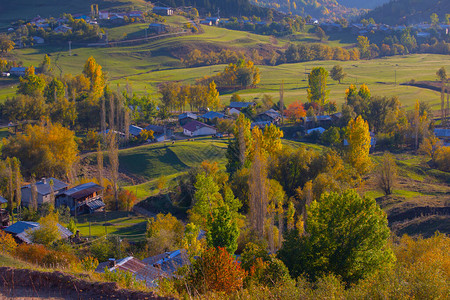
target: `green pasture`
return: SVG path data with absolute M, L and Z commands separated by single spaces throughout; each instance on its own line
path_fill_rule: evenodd
M 111 234 L 118 235 L 122 238 L 127 238 L 133 240 L 142 239 L 142 236 L 146 231 L 147 218 L 139 216 L 131 212 L 118 212 L 109 212 L 105 213 L 101 212 L 88 215 L 84 215 L 77 217 L 77 228 L 82 236 L 87 237 L 90 235 L 92 237 L 98 237 L 107 234 Z M 90 226 L 90 232 L 88 231 Z
M 172 175 L 186 171 L 190 168 L 199 165 L 203 160 L 215 161 L 221 163 L 225 163 L 226 140 L 217 140 L 209 138 L 203 138 L 192 141 L 176 141 L 172 146 L 171 142 L 146 145 L 130 149 L 122 150 L 119 153 L 119 157 L 120 167 L 137 176 L 143 177 L 148 181 L 164 176 Z M 145 184 L 137 187 L 146 192 L 151 191 L 151 186 Z

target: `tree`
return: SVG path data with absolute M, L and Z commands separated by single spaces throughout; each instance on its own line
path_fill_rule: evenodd
M 340 194 L 336 193 L 324 194 L 319 201 L 313 201 L 307 210 L 308 217 L 306 230 L 308 234 L 299 238 L 298 232 L 293 231 L 287 236 L 282 248 L 277 255 L 287 265 L 292 276 L 297 276 L 304 271 L 312 280 L 329 273 L 341 276 L 343 280 L 349 284 L 353 283 L 382 269 L 390 266 L 396 259 L 388 245 L 390 234 L 386 214 L 378 205 L 374 199 L 360 197 L 355 190 L 348 190 Z
M 0 47 L 1 53 L 6 53 L 14 49 L 15 43 L 11 40 L 9 36 L 5 34 L 0 34 Z
M 35 70 L 33 66 L 32 66 L 28 68 L 27 69 L 25 75 L 25 76 L 20 78 L 20 82 L 17 88 L 17 92 L 20 94 L 26 95 L 33 96 L 41 95 L 44 90 L 46 83 L 44 79 L 44 78 L 35 74 Z
M 59 229 L 58 224 L 58 214 L 54 212 L 50 212 L 48 215 L 39 219 L 40 228 L 37 229 L 31 232 L 31 235 L 34 243 L 41 244 L 47 246 L 51 245 L 52 243 L 61 238 Z
M 288 107 L 285 112 L 286 116 L 291 120 L 295 122 L 298 122 L 300 119 L 301 118 L 306 116 L 306 112 L 304 108 L 302 103 L 300 101 L 296 101 L 296 102 L 291 103 Z
M 45 54 L 44 58 L 39 68 L 41 73 L 48 75 L 51 75 L 52 71 L 51 61 L 50 57 L 46 54 Z
M 90 81 L 90 92 L 94 102 L 97 100 L 103 95 L 105 84 L 105 77 L 103 73 L 102 68 L 99 64 L 97 64 L 95 60 L 92 56 L 89 57 L 84 66 L 83 73 Z
M 433 164 L 435 164 L 439 154 L 443 146 L 443 142 L 441 140 L 434 136 L 430 136 L 430 137 L 425 138 L 422 142 L 419 148 L 419 153 L 426 155 L 431 158 Z
M 357 171 L 361 175 L 366 173 L 369 169 L 371 165 L 371 160 L 369 156 L 369 153 L 371 145 L 371 140 L 368 123 L 361 116 L 357 116 L 356 120 L 351 119 L 348 124 L 347 129 L 347 138 L 349 146 L 347 154 L 349 162 Z
M 237 241 L 239 234 L 239 229 L 235 218 L 229 208 L 225 205 L 217 208 L 213 212 L 209 217 L 207 227 L 207 233 L 206 238 L 208 247 L 222 247 L 226 249 L 230 254 L 234 254 L 238 246 Z
M 377 175 L 377 184 L 380 189 L 386 194 L 384 195 L 390 195 L 396 183 L 397 177 L 397 166 L 393 155 L 387 152 L 383 156 L 382 160 L 378 168 Z
M 437 14 L 435 13 L 434 13 L 430 15 L 430 21 L 433 26 L 437 26 L 439 23 L 439 18 Z
M 346 77 L 347 74 L 343 71 L 343 68 L 339 65 L 335 65 L 330 72 L 330 75 L 332 79 L 339 82 L 340 85 L 341 81 L 342 80 Z
M 119 210 L 118 188 L 119 172 L 119 166 L 118 149 L 118 145 L 117 134 L 112 130 L 111 129 L 108 133 L 107 137 L 108 141 L 108 152 L 109 160 L 111 168 L 111 173 L 113 188 L 115 204 L 115 210 Z
M 321 27 L 317 26 L 315 30 L 315 34 L 320 40 L 321 41 L 325 40 L 327 37 L 324 31 Z
M 358 44 L 357 46 L 359 50 L 361 59 L 362 58 L 370 58 L 370 48 L 369 50 L 370 43 L 368 38 L 364 36 L 358 36 L 357 40 Z
M 445 103 L 445 83 L 447 80 L 447 75 L 445 67 L 441 67 L 436 73 L 436 75 L 441 82 L 441 117 L 443 121 L 447 116 L 446 117 Z M 450 107 L 448 108 L 449 110 L 450 108 Z
M 313 68 L 308 77 L 308 85 L 307 94 L 308 100 L 312 103 L 317 103 L 320 108 L 324 106 L 328 98 L 327 82 L 328 72 L 322 67 Z
M 342 141 L 340 132 L 339 128 L 335 127 L 330 127 L 322 133 L 321 138 L 320 138 L 322 143 L 328 146 L 335 147 L 341 145 Z
M 164 252 L 171 251 L 175 250 L 182 246 L 182 241 L 184 229 L 183 223 L 169 213 L 165 215 L 160 212 L 156 217 L 148 220 L 147 227 L 147 233 L 146 231 L 147 240 L 151 254 L 157 255 Z
M 74 132 L 66 128 L 59 124 L 53 124 L 49 121 L 46 126 L 40 125 L 27 125 L 23 133 L 15 136 L 11 136 L 4 140 L 4 144 L 2 150 L 3 157 L 16 157 L 21 161 L 23 173 L 27 175 L 35 174 L 39 177 L 48 176 L 63 176 L 68 174 L 77 158 L 78 150 Z
M 221 105 L 219 96 L 219 92 L 217 91 L 217 87 L 214 81 L 213 81 L 209 84 L 208 97 L 208 107 L 209 107 L 215 110 L 220 108 Z
M 210 248 L 204 251 L 200 257 L 193 264 L 192 270 L 187 279 L 189 284 L 197 291 L 201 292 L 214 291 L 220 291 L 226 293 L 231 293 L 242 288 L 244 279 L 246 276 L 246 272 L 241 268 L 240 263 L 236 261 L 234 257 L 224 248 L 218 247 L 220 248 Z
M 126 189 L 121 189 L 118 194 L 118 197 L 120 205 L 120 209 L 126 211 L 131 211 L 131 210 L 133 207 L 136 200 L 136 194 L 131 191 L 125 190 Z

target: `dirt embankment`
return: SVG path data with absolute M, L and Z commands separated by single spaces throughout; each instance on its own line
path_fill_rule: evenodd
M 26 269 L 16 269 L 8 267 L 0 267 L 0 299 L 9 299 L 170 299 L 156 296 L 154 293 L 148 292 L 135 291 L 124 289 L 120 289 L 116 282 L 94 282 L 81 279 L 74 276 L 57 271 L 53 272 L 44 272 Z

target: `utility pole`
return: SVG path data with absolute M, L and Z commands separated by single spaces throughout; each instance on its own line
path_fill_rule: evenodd
M 147 29 L 149 28 L 145 28 L 145 38 L 147 38 L 148 37 L 147 33 Z
M 69 47 L 69 56 L 71 56 L 71 45 L 72 41 L 68 41 Z
M 396 71 L 395 69 L 395 85 L 397 85 L 397 84 L 396 81 L 397 83 L 396 77 L 397 79 Z

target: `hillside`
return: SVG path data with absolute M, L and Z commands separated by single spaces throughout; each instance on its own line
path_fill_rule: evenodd
M 397 0 L 395 1 L 391 1 L 367 13 L 364 17 L 365 19 L 372 18 L 378 23 L 383 23 L 391 25 L 406 24 L 410 24 L 424 22 L 430 22 L 430 18 L 431 14 L 436 13 L 441 21 L 445 21 L 445 14 L 450 12 L 450 1 L 432 0 Z
M 385 3 L 389 2 L 389 0 L 367 0 L 363 1 L 359 0 L 337 0 L 338 3 L 344 6 L 349 7 L 353 7 L 363 9 L 372 9 Z
M 90 5 L 94 3 L 98 4 L 99 10 L 110 9 L 123 9 L 128 8 L 131 10 L 141 8 L 147 6 L 147 2 L 144 0 L 100 0 L 96 1 L 82 0 L 63 2 L 56 0 L 37 1 L 31 0 L 19 0 L 15 1 L 0 1 L 0 28 L 3 28 L 7 26 L 12 22 L 20 19 L 24 20 L 33 18 L 39 15 L 43 17 L 57 17 L 63 13 L 69 13 L 73 14 L 80 13 L 90 13 Z

